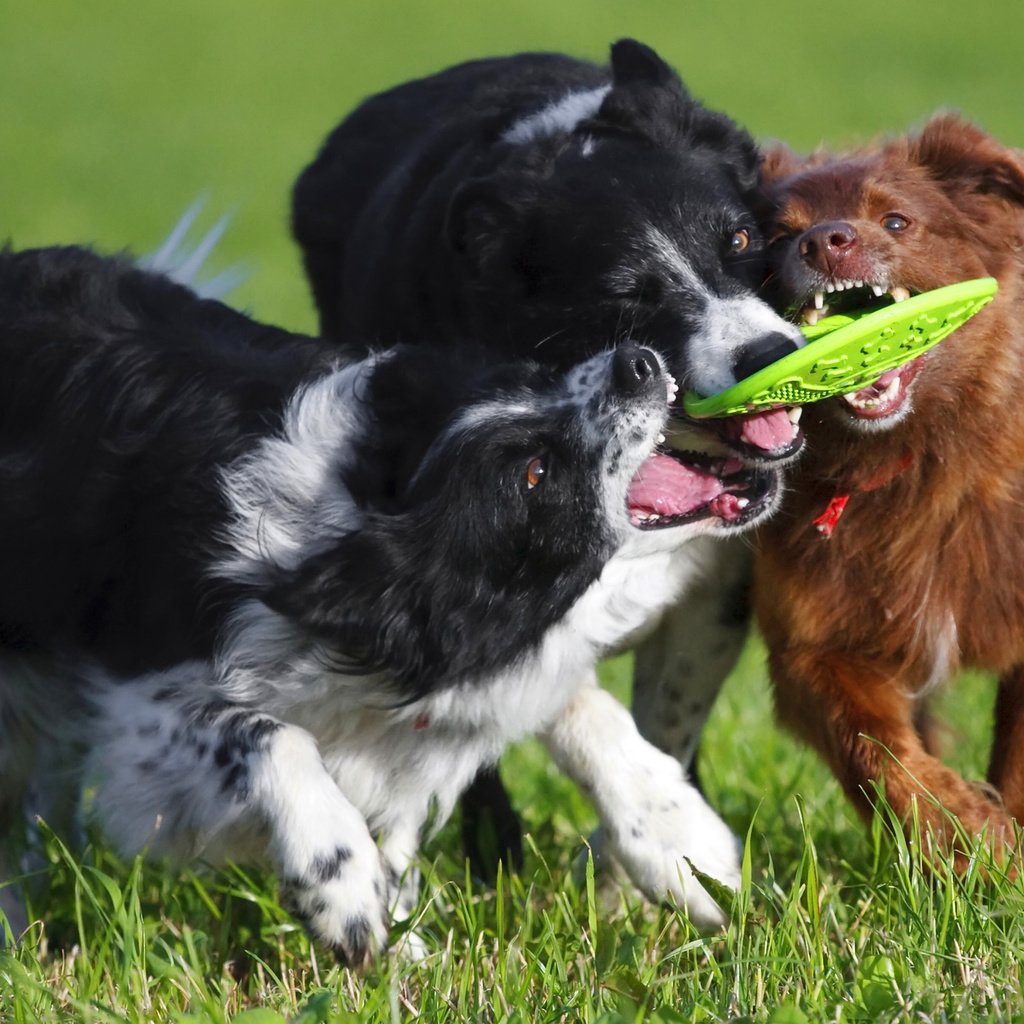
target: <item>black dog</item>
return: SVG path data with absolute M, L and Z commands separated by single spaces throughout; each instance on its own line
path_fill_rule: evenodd
M 540 732 L 556 758 L 592 795 L 634 880 L 650 894 L 687 900 L 698 920 L 721 920 L 721 911 L 693 879 L 686 860 L 733 884 L 739 870 L 730 834 L 671 760 L 641 739 L 624 710 L 592 684 L 595 661 L 667 601 L 685 540 L 753 525 L 775 505 L 776 476 L 683 461 L 656 450 L 675 388 L 651 351 L 629 346 L 601 353 L 565 374 L 522 361 L 498 366 L 466 351 L 413 348 L 351 358 L 345 350 L 264 326 L 152 273 L 77 248 L 0 253 L 0 832 L 14 842 L 25 810 L 67 830 L 84 780 L 95 785 L 94 812 L 120 848 L 208 858 L 268 857 L 281 876 L 285 899 L 312 932 L 350 962 L 362 962 L 385 940 L 387 912 L 407 913 L 416 895 L 411 859 L 431 807 L 443 821 L 463 787 L 513 739 Z M 11 859 L 0 865 L 0 883 L 20 873 Z
M 755 295 L 766 271 L 765 246 L 753 212 L 760 157 L 750 136 L 729 119 L 692 99 L 675 72 L 647 46 L 624 39 L 612 47 L 610 69 L 555 54 L 529 54 L 467 63 L 368 99 L 336 128 L 294 187 L 293 222 L 325 333 L 364 342 L 422 339 L 460 348 L 480 341 L 502 354 L 566 366 L 625 339 L 654 347 L 683 386 L 705 394 L 723 389 L 803 342 L 801 334 Z M 638 658 L 637 713 L 645 732 L 688 762 L 708 708 L 746 635 L 747 552 L 737 546 L 704 543 L 667 633 Z M 745 461 L 782 463 L 801 447 L 796 412 L 779 411 L 715 422 L 706 428 Z M 665 708 L 663 688 L 678 690 L 672 714 L 647 714 L 643 705 Z M 477 789 L 472 811 L 501 799 L 499 788 Z M 515 827 L 504 824 L 499 848 L 514 843 Z
M 802 343 L 801 334 L 754 295 L 764 274 L 764 246 L 751 209 L 760 158 L 750 137 L 724 115 L 707 110 L 690 97 L 677 76 L 651 49 L 625 39 L 612 48 L 611 71 L 557 54 L 530 54 L 468 63 L 368 99 L 336 129 L 294 187 L 293 222 L 325 333 L 353 341 L 387 344 L 417 338 L 458 346 L 479 340 L 502 354 L 567 366 L 624 339 L 656 347 L 681 385 L 706 395 L 721 390 Z M 790 455 L 798 437 L 783 412 L 770 415 L 774 432 L 736 424 L 733 438 L 761 457 Z

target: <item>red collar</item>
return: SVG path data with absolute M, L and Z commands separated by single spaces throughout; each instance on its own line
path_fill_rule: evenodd
M 850 499 L 850 494 L 840 494 L 830 500 L 824 512 L 812 522 L 823 539 L 829 540 Z M 879 489 L 887 485 L 908 469 L 913 462 L 913 455 L 908 449 L 900 459 L 868 480 L 856 489 L 860 492 L 868 492 Z

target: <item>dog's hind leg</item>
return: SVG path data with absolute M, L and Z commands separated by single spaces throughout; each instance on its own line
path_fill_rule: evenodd
M 1018 666 L 1000 677 L 994 716 L 995 732 L 988 775 L 988 780 L 999 790 L 1006 812 L 1020 824 L 1024 826 L 1024 666 Z
M 511 869 L 519 870 L 523 865 L 522 825 L 495 766 L 481 770 L 460 798 L 463 846 L 473 875 L 488 883 L 494 883 L 498 861 L 504 858 Z
M 596 685 L 596 677 L 582 688 L 543 737 L 557 764 L 589 795 L 601 815 L 607 847 L 638 887 L 652 900 L 671 898 L 686 908 L 695 924 L 719 926 L 725 920 L 723 910 L 696 880 L 690 865 L 731 887 L 738 886 L 740 874 L 737 840 L 688 780 L 679 761 L 655 748 L 640 735 L 630 714 L 616 699 Z
M 155 677 L 112 685 L 96 700 L 99 738 L 91 753 L 88 773 L 98 781 L 93 813 L 121 849 L 132 853 L 146 849 L 180 858 L 200 856 L 212 861 L 267 856 L 280 875 L 283 902 L 317 939 L 330 946 L 345 963 L 362 967 L 386 941 L 387 885 L 379 851 L 359 810 L 345 797 L 326 768 L 314 738 L 308 732 L 253 709 L 219 700 L 210 685 L 206 663 L 194 663 Z
M 748 637 L 751 617 L 750 597 L 752 553 L 743 541 L 703 538 L 693 542 L 706 549 L 694 561 L 702 574 L 690 582 L 680 600 L 667 611 L 657 630 L 638 647 L 636 654 L 632 708 L 640 733 L 653 744 L 689 767 L 691 777 L 696 781 L 695 761 L 701 732 L 723 682 L 734 667 Z

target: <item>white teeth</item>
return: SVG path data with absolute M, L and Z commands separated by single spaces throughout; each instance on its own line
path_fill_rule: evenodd
M 791 407 L 786 410 L 788 418 L 795 427 L 799 422 L 802 415 L 802 407 L 798 406 L 796 407 Z
M 743 497 L 739 497 L 736 501 L 736 507 L 741 510 L 749 506 L 750 502 L 747 498 Z
M 873 293 L 876 297 L 881 297 L 885 292 L 885 288 L 880 285 L 872 285 L 871 289 Z
M 826 283 L 825 288 L 826 293 L 831 293 L 836 290 L 836 286 L 831 283 Z
M 824 302 L 824 293 L 821 289 L 814 292 L 814 303 L 815 309 L 820 310 L 823 308 Z
M 818 310 L 807 307 L 802 312 L 802 318 L 806 324 L 812 326 L 816 324 L 822 315 Z
M 910 293 L 907 288 L 900 286 L 893 286 L 887 290 L 895 302 L 900 302 L 910 298 Z
M 864 286 L 864 282 L 861 280 L 855 280 L 857 281 L 853 282 L 854 286 L 858 288 L 862 288 Z
M 835 291 L 841 291 L 845 290 L 846 284 L 840 281 L 841 282 L 836 282 L 835 287 Z
M 870 398 L 860 398 L 856 392 L 842 396 L 854 409 L 869 410 L 874 409 L 880 406 L 886 406 L 892 404 L 898 397 L 901 385 L 901 379 L 897 376 L 889 383 L 883 392 Z
M 664 433 L 659 433 L 657 436 L 657 444 L 664 444 L 666 439 Z

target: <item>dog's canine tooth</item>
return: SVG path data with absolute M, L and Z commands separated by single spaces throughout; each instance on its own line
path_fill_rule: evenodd
M 820 310 L 823 308 L 824 302 L 824 294 L 823 290 L 816 290 L 814 293 L 814 303 L 815 309 Z
M 794 406 L 796 407 L 791 407 L 786 410 L 790 422 L 795 426 L 799 423 L 802 415 L 803 407 L 801 406 Z
M 893 286 L 888 289 L 889 294 L 893 298 L 895 302 L 900 302 L 910 298 L 910 293 L 908 289 L 902 286 Z

